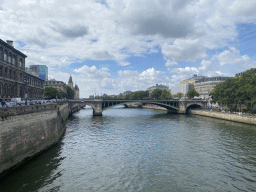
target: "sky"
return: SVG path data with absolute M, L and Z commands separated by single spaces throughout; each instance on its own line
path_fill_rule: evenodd
M 26 62 L 26 67 L 33 65 L 48 65 L 49 79 L 54 79 L 68 83 L 69 75 L 72 75 L 73 82 L 79 86 L 81 98 L 86 98 L 93 94 L 100 95 L 104 93 L 110 95 L 130 91 L 144 90 L 156 84 L 161 84 L 171 87 L 186 79 L 191 78 L 194 74 L 208 76 L 225 76 L 232 77 L 237 73 L 256 67 L 256 0 L 251 0 L 0 0 L 0 40 L 14 40 L 14 47 L 27 55 Z

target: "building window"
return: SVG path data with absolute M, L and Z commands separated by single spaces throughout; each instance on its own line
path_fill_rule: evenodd
M 13 57 L 12 60 L 12 64 L 15 65 L 15 57 Z
M 7 61 L 7 52 L 5 50 L 4 55 L 4 60 Z
M 12 56 L 11 53 L 9 53 L 8 57 L 8 61 L 10 64 L 12 60 Z
M 22 59 L 20 59 L 19 63 L 19 67 L 23 67 L 22 66 L 23 62 L 22 64 Z
M 3 57 L 3 50 L 1 46 L 0 51 L 0 59 L 4 58 Z

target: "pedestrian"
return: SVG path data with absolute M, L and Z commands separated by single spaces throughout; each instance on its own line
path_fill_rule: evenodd
M 6 107 L 6 103 L 3 99 L 1 102 L 1 106 L 4 107 Z

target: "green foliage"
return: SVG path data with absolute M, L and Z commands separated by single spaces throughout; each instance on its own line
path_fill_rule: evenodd
M 159 99 L 162 93 L 162 90 L 160 89 L 156 89 L 152 92 L 151 97 L 152 98 Z
M 58 98 L 62 98 L 67 96 L 67 94 L 62 91 L 57 89 L 53 87 L 45 87 L 44 92 L 44 97 L 52 99 L 56 98 L 56 95 Z
M 179 97 L 177 98 L 181 98 L 183 95 L 184 94 L 180 92 L 176 94 L 174 98 Z
M 162 99 L 170 99 L 171 97 L 171 93 L 165 89 L 163 89 L 161 94 L 160 97 Z
M 223 105 L 223 104 L 227 105 L 234 104 L 245 104 L 247 108 L 247 110 L 252 109 L 253 105 L 256 104 L 256 70 L 255 68 L 245 71 L 241 77 L 236 77 L 227 79 L 226 81 L 219 84 L 215 86 L 213 90 L 209 95 L 211 96 L 212 100 L 211 102 L 214 103 L 218 102 L 219 104 Z
M 133 92 L 128 95 L 127 95 L 125 99 L 142 99 L 146 97 L 148 97 L 148 91 L 135 91 L 137 92 Z
M 194 98 L 196 95 L 198 98 L 199 94 L 194 88 L 190 90 L 186 93 L 186 96 L 190 98 Z
M 67 98 L 69 99 L 73 99 L 74 97 L 75 91 L 69 86 L 67 86 Z

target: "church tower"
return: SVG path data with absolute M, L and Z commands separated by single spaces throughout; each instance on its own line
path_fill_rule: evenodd
M 73 90 L 73 83 L 71 73 L 70 76 L 68 83 L 68 87 L 69 85 Z

